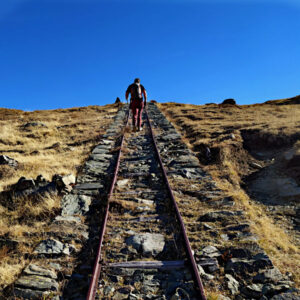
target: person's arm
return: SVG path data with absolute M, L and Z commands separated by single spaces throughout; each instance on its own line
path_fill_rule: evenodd
M 147 99 L 147 93 L 145 89 L 143 90 L 144 100 L 144 104 L 146 107 Z

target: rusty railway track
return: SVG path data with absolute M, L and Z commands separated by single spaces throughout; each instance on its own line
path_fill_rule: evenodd
M 179 223 L 189 265 L 191 269 L 194 280 L 194 284 L 196 291 L 197 295 L 197 299 L 206 300 L 206 298 L 201 280 L 191 247 L 186 231 L 184 223 L 182 218 L 177 204 L 171 187 L 168 180 L 167 174 L 165 169 L 158 149 L 156 140 L 150 120 L 146 109 L 145 111 L 146 119 L 148 124 L 153 144 L 156 154 L 163 176 L 164 181 L 170 198 L 172 203 L 176 214 L 176 218 Z M 108 220 L 110 207 L 111 203 L 111 199 L 114 191 L 117 180 L 120 164 L 120 160 L 123 148 L 125 136 L 125 131 L 122 132 L 120 147 L 118 151 L 116 165 L 109 191 L 107 197 L 107 202 L 103 221 L 100 233 L 99 243 L 96 257 L 94 265 L 93 272 L 89 286 L 88 293 L 86 299 L 89 300 L 95 299 L 96 296 L 97 286 L 101 272 L 102 267 L 108 265 L 103 260 L 101 253 Z M 129 115 L 129 110 L 126 119 L 124 128 L 128 125 Z

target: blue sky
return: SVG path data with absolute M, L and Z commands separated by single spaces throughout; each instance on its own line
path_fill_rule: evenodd
M 112 103 L 119 96 L 123 101 L 125 90 L 135 77 L 140 77 L 149 94 L 149 99 L 154 99 L 162 102 L 173 101 L 184 103 L 203 104 L 209 102 L 220 102 L 226 98 L 235 98 L 240 105 L 300 95 L 300 0 L 294 0 L 148 0 L 6 0 L 0 2 L 0 107 L 16 108 L 29 110 L 49 109 Z

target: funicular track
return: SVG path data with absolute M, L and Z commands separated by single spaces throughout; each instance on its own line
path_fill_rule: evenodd
M 170 299 L 175 294 L 182 299 L 206 299 L 203 287 L 182 218 L 175 199 L 157 146 L 155 137 L 147 111 L 145 109 L 143 118 L 145 122 L 143 131 L 138 133 L 127 130 L 129 112 L 127 116 L 118 152 L 116 165 L 107 199 L 107 203 L 99 240 L 99 244 L 88 294 L 86 299 L 111 299 L 109 295 L 112 289 L 107 287 L 114 285 L 120 288 L 130 282 L 140 292 L 139 297 L 131 299 Z M 158 297 L 150 298 L 149 293 Z M 144 282 L 148 284 L 146 289 Z

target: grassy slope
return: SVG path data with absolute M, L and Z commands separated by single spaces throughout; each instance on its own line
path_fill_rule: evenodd
M 222 189 L 235 198 L 237 205 L 244 209 L 252 223 L 252 230 L 260 239 L 260 243 L 270 255 L 278 267 L 284 272 L 291 271 L 298 286 L 300 282 L 300 260 L 299 249 L 297 241 L 282 229 L 266 212 L 265 206 L 251 200 L 241 186 L 242 178 L 250 173 L 247 163 L 252 158 L 243 146 L 243 138 L 240 131 L 257 129 L 257 140 L 273 142 L 279 139 L 288 143 L 292 136 L 299 132 L 300 122 L 300 105 L 285 105 L 277 106 L 265 104 L 261 105 L 237 106 L 207 105 L 200 106 L 170 103 L 159 104 L 160 108 L 181 133 L 191 149 L 195 152 L 200 159 L 203 155 L 203 145 L 218 150 L 217 159 L 212 163 L 204 164 L 204 168 L 211 173 L 213 177 Z M 300 146 L 297 142 L 297 148 L 299 153 Z
M 22 176 L 33 178 L 40 174 L 50 180 L 54 174 L 76 174 L 78 168 L 83 162 L 106 129 L 118 109 L 117 105 L 108 105 L 104 106 L 93 106 L 77 108 L 28 112 L 6 109 L 0 109 L 0 154 L 5 154 L 19 161 L 19 167 L 15 170 L 7 166 L 0 166 L 0 191 L 5 190 L 9 185 L 14 183 Z M 60 201 L 59 197 L 48 196 L 42 199 L 37 203 L 33 203 L 28 199 L 20 199 L 16 201 L 14 210 L 10 210 L 0 204 L 0 238 L 17 242 L 17 247 L 0 247 L 0 287 L 12 282 L 26 263 L 23 255 L 31 252 L 33 247 L 43 236 L 46 226 L 59 211 Z M 40 122 L 46 126 L 30 126 L 25 130 L 23 125 L 29 122 Z

